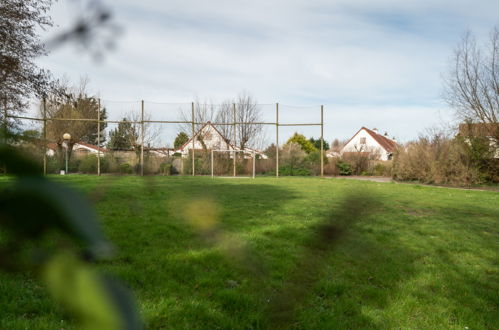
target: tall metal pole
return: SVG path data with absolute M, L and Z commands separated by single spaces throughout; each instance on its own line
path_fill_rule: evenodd
M 280 177 L 279 176 L 279 103 L 276 103 L 276 178 Z
M 141 155 L 140 159 L 141 167 L 141 176 L 145 175 L 144 174 L 144 130 L 144 100 L 142 100 L 141 103 Z
M 255 178 L 256 162 L 256 152 L 253 152 L 253 177 L 252 175 L 253 179 Z
M 65 153 L 65 173 L 67 176 L 68 172 L 68 155 L 69 141 L 66 142 Z
M 191 103 L 192 117 L 192 176 L 196 175 L 195 174 L 195 149 L 194 151 L 195 145 L 195 113 L 194 102 Z
M 101 110 L 101 101 L 99 97 L 98 102 L 98 107 L 97 126 L 97 149 L 98 153 L 97 162 L 97 175 L 99 176 L 101 175 L 100 162 L 100 134 L 101 130 L 100 130 Z
M 2 135 L 3 141 L 6 145 L 7 143 L 7 138 L 8 122 L 7 103 L 7 99 L 5 98 L 3 103 L 4 109 L 4 114 L 3 133 Z M 7 168 L 5 164 L 3 167 L 3 171 L 5 175 L 7 172 Z
M 43 151 L 43 172 L 45 176 L 47 173 L 47 146 L 46 131 L 47 133 L 46 126 L 46 120 L 47 122 L 46 115 L 46 101 L 45 96 L 42 101 L 43 102 L 42 107 L 43 105 L 43 146 L 44 144 Z
M 214 152 L 215 151 L 211 150 L 211 177 L 214 178 Z
M 233 175 L 235 178 L 236 174 L 236 154 L 235 150 L 236 144 L 236 105 L 237 104 L 233 103 L 233 150 Z
M 7 99 L 4 99 L 3 105 L 4 111 L 4 120 L 3 125 L 4 123 L 3 132 L 3 138 L 5 141 L 6 143 L 7 139 L 7 135 L 8 119 L 7 101 Z
M 323 117 L 324 107 L 325 106 L 321 105 L 321 155 L 321 177 L 324 177 L 324 151 L 323 134 L 324 129 L 323 131 L 324 126 Z

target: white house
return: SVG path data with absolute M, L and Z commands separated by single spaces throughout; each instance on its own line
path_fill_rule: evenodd
M 72 150 L 74 153 L 83 154 L 96 154 L 96 155 L 100 152 L 100 156 L 102 157 L 107 153 L 107 149 L 86 143 L 82 142 L 79 142 L 74 144 Z M 47 150 L 46 154 L 50 157 L 54 156 L 58 147 L 56 143 L 49 143 L 47 146 Z
M 377 129 L 372 130 L 365 127 L 362 127 L 345 145 L 340 151 L 341 155 L 348 153 L 362 153 L 374 155 L 381 160 L 390 160 L 397 146 L 395 138 L 389 138 L 387 133 L 379 134 Z
M 230 142 L 230 140 L 223 136 L 221 132 L 213 125 L 209 122 L 207 122 L 190 139 L 174 152 L 179 153 L 184 157 L 187 157 L 193 148 L 196 150 L 217 150 L 240 151 L 241 149 Z M 250 154 L 255 153 L 264 159 L 269 158 L 260 151 L 249 148 L 244 148 L 244 152 Z M 193 145 L 193 138 L 194 140 L 194 146 Z

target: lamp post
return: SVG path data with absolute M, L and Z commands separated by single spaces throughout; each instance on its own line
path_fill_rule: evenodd
M 68 172 L 68 154 L 69 142 L 71 138 L 71 136 L 69 133 L 65 133 L 64 132 L 63 137 L 65 148 L 65 174 L 69 173 Z

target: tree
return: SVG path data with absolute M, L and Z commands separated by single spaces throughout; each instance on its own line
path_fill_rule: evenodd
M 33 96 L 43 96 L 49 88 L 51 79 L 48 72 L 39 68 L 35 62 L 35 58 L 47 54 L 37 32 L 39 28 L 43 29 L 52 25 L 50 18 L 47 14 L 52 2 L 51 0 L 1 0 L 0 6 L 0 107 L 8 109 L 11 113 L 19 113 L 26 109 L 29 104 L 29 98 Z
M 321 148 L 321 140 L 320 138 L 316 139 L 315 140 L 312 136 L 309 140 L 314 146 L 316 149 L 320 150 Z M 329 150 L 329 143 L 327 141 L 323 140 L 323 149 L 325 150 Z
M 57 87 L 53 89 L 47 94 L 46 99 L 45 107 L 41 106 L 40 111 L 46 111 L 45 115 L 49 119 L 46 124 L 47 140 L 56 143 L 61 156 L 60 161 L 63 162 L 62 153 L 64 140 L 63 135 L 68 132 L 71 136 L 71 140 L 67 141 L 68 155 L 70 159 L 74 144 L 88 138 L 96 130 L 96 126 L 90 121 L 69 120 L 72 119 L 82 119 L 97 118 L 98 108 L 98 102 L 96 98 L 87 95 L 86 90 L 87 83 L 86 79 L 82 79 L 78 86 L 71 86 L 66 82 L 60 82 Z M 92 127 L 95 127 L 92 132 Z
M 262 122 L 260 109 L 257 104 L 255 99 L 247 93 L 242 93 L 235 99 L 230 99 L 226 100 L 219 105 L 211 103 L 201 103 L 197 100 L 194 105 L 195 132 L 199 131 L 203 125 L 209 122 L 214 123 L 214 125 L 226 140 L 243 149 L 247 147 L 255 147 L 259 142 L 262 137 L 263 127 L 259 122 Z M 180 120 L 188 122 L 192 121 L 192 111 L 180 110 Z M 181 125 L 181 131 L 185 133 L 189 136 L 192 135 L 192 123 L 186 123 Z M 236 137 L 236 141 L 234 141 L 234 107 L 235 105 Z M 198 139 L 202 142 L 204 137 L 199 134 Z
M 231 141 L 235 144 L 233 136 L 233 130 L 234 126 L 230 124 L 234 123 L 234 104 L 233 100 L 229 99 L 221 103 L 219 110 L 216 114 L 215 121 L 217 123 L 226 124 L 224 125 L 216 125 L 216 127 L 222 135 L 222 136 Z
M 498 119 L 499 115 L 499 26 L 496 26 L 491 32 L 488 44 L 481 47 L 477 44 L 475 36 L 469 31 L 465 33 L 460 43 L 455 50 L 450 69 L 445 80 L 444 96 L 448 104 L 456 110 L 457 117 L 464 122 L 470 122 L 486 124 L 485 127 L 491 127 L 493 132 L 489 132 L 490 136 L 499 137 Z
M 174 148 L 177 149 L 184 145 L 189 139 L 189 137 L 186 133 L 182 132 L 179 132 L 176 137 L 174 141 Z
M 309 153 L 316 150 L 315 146 L 308 140 L 307 140 L 305 136 L 296 132 L 295 132 L 293 136 L 287 140 L 286 145 L 293 143 L 294 143 L 298 144 L 301 148 L 301 149 L 307 153 Z
M 108 149 L 113 150 L 131 150 L 137 148 L 138 144 L 139 134 L 132 122 L 130 122 L 126 117 L 118 124 L 117 128 L 110 131 L 109 136 Z
M 244 92 L 236 98 L 236 122 L 239 122 L 236 126 L 236 133 L 237 143 L 240 148 L 243 149 L 249 146 L 254 146 L 256 143 L 263 130 L 263 126 L 258 122 L 262 122 L 260 109 L 257 104 L 256 100 L 250 95 Z
M 60 83 L 58 88 L 47 95 L 45 108 L 47 118 L 54 119 L 47 121 L 47 139 L 54 142 L 58 145 L 59 150 L 62 150 L 63 138 L 63 134 L 68 133 L 72 136 L 68 144 L 68 149 L 70 154 L 74 144 L 80 142 L 84 142 L 92 144 L 103 143 L 106 139 L 101 136 L 101 141 L 97 141 L 97 121 L 58 120 L 61 119 L 98 119 L 99 103 L 97 98 L 87 94 L 87 80 L 83 78 L 78 86 L 71 86 L 66 82 Z M 101 115 L 101 119 L 105 119 L 107 115 L 104 109 Z M 101 130 L 106 127 L 106 123 L 101 123 Z M 100 135 L 105 135 L 103 130 Z
M 97 128 L 97 122 L 92 121 L 88 123 L 88 127 L 89 133 L 82 137 L 81 141 L 87 143 L 99 146 L 105 145 L 107 139 L 106 135 L 107 122 L 100 122 L 100 140 L 98 139 Z M 100 120 L 102 121 L 107 119 L 107 112 L 106 108 L 101 108 L 100 116 Z

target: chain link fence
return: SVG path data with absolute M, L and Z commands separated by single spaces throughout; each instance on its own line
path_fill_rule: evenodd
M 127 102 L 102 99 L 91 99 L 84 104 L 66 104 L 55 107 L 42 100 L 36 115 L 11 115 L 4 109 L 4 121 L 16 121 L 22 133 L 19 139 L 10 143 L 23 150 L 31 157 L 36 159 L 45 174 L 83 173 L 88 174 L 185 175 L 201 175 L 241 177 L 293 175 L 323 175 L 326 159 L 323 144 L 324 122 L 324 106 L 303 107 L 277 104 L 224 103 L 218 104 L 197 102 L 185 103 Z M 306 154 L 283 142 L 299 127 L 316 126 L 319 139 L 314 151 Z

